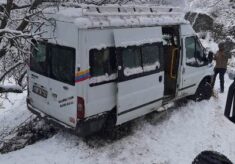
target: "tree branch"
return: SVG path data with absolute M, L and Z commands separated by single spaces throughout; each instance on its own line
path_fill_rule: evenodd
M 26 13 L 26 15 L 21 23 L 16 29 L 17 30 L 22 31 L 27 27 L 29 23 L 29 18 L 30 18 Z M 31 11 L 37 8 L 43 1 L 44 0 L 35 0 L 32 4 L 29 10 L 30 11 Z
M 0 85 L 0 93 L 7 93 L 11 92 L 16 93 L 22 93 L 23 91 L 21 87 L 19 86 L 13 86 L 15 85 L 11 86 L 6 86 Z
M 14 65 L 6 70 L 1 76 L 0 74 L 0 81 L 2 81 L 8 73 L 9 73 L 17 67 L 22 64 L 24 63 L 21 61 L 19 62 L 18 62 Z
M 2 29 L 6 27 L 8 20 L 8 19 L 10 16 L 11 8 L 13 4 L 13 0 L 7 0 L 7 2 L 6 6 L 4 10 L 6 10 L 4 12 L 4 14 L 5 12 L 4 17 L 1 23 L 0 29 Z
M 18 80 L 18 85 L 21 86 L 22 86 L 22 83 L 24 78 L 27 73 L 27 70 L 25 70 L 21 75 L 19 79 Z

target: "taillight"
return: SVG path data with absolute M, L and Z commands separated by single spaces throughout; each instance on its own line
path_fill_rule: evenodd
M 84 99 L 81 97 L 77 97 L 77 118 L 79 119 L 83 119 L 85 115 L 85 110 Z

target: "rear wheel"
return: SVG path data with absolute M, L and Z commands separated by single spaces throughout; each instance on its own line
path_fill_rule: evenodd
M 109 114 L 105 123 L 102 131 L 101 131 L 103 136 L 108 139 L 110 140 L 114 140 L 122 138 L 128 135 L 132 132 L 132 123 L 130 122 L 128 122 L 124 124 L 116 126 L 117 116 L 116 114 L 116 110 L 112 110 Z
M 193 100 L 197 101 L 208 100 L 209 100 L 212 95 L 212 90 L 213 90 L 211 85 L 208 79 L 204 79 L 200 84 L 194 96 L 193 95 Z
M 116 110 L 112 110 L 114 111 L 111 111 L 108 115 L 104 125 L 103 128 L 102 132 L 105 136 L 106 137 L 111 139 L 115 138 L 116 134 L 115 132 L 116 126 L 115 127 L 116 123 Z

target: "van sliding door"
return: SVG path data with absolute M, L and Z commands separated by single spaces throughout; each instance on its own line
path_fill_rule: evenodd
M 118 79 L 117 86 L 118 90 L 117 95 L 117 111 L 118 115 L 117 120 L 117 124 L 120 124 L 143 115 L 152 111 L 156 107 L 160 106 L 162 102 L 164 87 L 164 77 L 162 57 L 162 33 L 161 27 L 149 27 L 147 28 L 138 28 L 120 29 L 114 30 L 114 36 L 115 44 L 117 48 L 118 70 Z

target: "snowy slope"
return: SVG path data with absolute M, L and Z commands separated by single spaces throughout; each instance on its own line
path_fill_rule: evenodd
M 0 155 L 0 164 L 19 164 L 23 163 L 40 164 L 67 164 L 114 163 L 132 163 L 137 164 L 141 163 L 170 164 L 190 164 L 195 156 L 204 150 L 213 150 L 218 151 L 224 154 L 235 163 L 235 125 L 229 122 L 223 115 L 226 98 L 226 93 L 219 95 L 219 99 L 213 98 L 209 101 L 205 101 L 198 103 L 190 102 L 185 106 L 179 108 L 170 113 L 163 121 L 159 122 L 150 121 L 144 118 L 134 121 L 134 132 L 125 137 L 112 143 L 97 139 L 94 139 L 95 144 L 90 145 L 82 139 L 66 132 L 61 131 L 53 137 L 47 140 L 41 141 L 17 151 L 2 155 Z M 25 100 L 26 93 L 22 94 L 9 94 L 9 98 L 11 102 L 0 100 L 0 135 L 4 132 L 12 129 L 29 118 L 31 114 L 26 108 Z M 202 6 L 206 6 L 202 11 L 207 11 L 208 7 L 203 4 L 201 0 L 188 0 L 187 8 L 194 11 L 202 8 Z M 231 82 L 226 75 L 226 89 Z M 226 17 L 222 15 L 218 20 L 224 21 Z M 175 4 L 185 2 L 184 1 L 174 1 Z M 219 86 L 217 78 L 216 90 Z
M 223 114 L 226 98 L 226 93 L 219 95 L 218 99 L 213 98 L 209 101 L 205 101 L 198 103 L 190 101 L 186 106 L 178 108 L 172 112 L 161 122 L 148 121 L 147 119 L 140 119 L 134 123 L 134 133 L 112 143 L 103 141 L 98 139 L 93 140 L 96 142 L 95 147 L 89 145 L 81 139 L 66 132 L 60 132 L 50 139 L 38 142 L 23 149 L 0 156 L 0 163 L 9 164 L 20 163 L 43 164 L 62 164 L 66 163 L 70 164 L 85 163 L 136 163 L 176 164 L 188 164 L 192 162 L 193 158 L 203 150 L 216 150 L 226 155 L 233 161 L 235 161 L 235 126 L 226 119 Z M 29 115 L 24 104 L 25 95 L 20 98 L 16 96 L 16 104 L 12 106 L 6 104 L 6 109 L 0 109 L 0 122 L 11 123 L 17 125 L 19 118 L 27 118 Z M 226 75 L 226 89 L 231 82 Z M 0 131 L 3 127 L 7 124 L 0 124 Z M 218 89 L 218 82 L 215 87 Z

